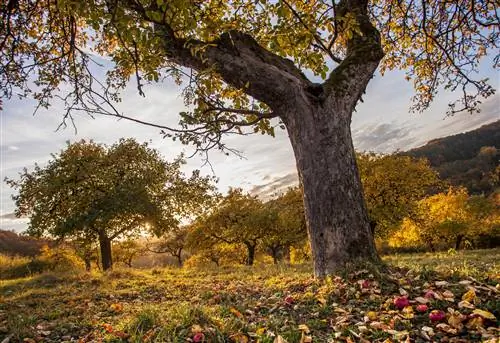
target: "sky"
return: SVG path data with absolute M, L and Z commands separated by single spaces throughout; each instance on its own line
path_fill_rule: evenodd
M 500 119 L 500 95 L 496 94 L 483 102 L 480 113 L 471 115 L 464 113 L 449 117 L 445 116 L 448 103 L 456 99 L 458 95 L 444 92 L 440 93 L 430 109 L 420 114 L 409 113 L 410 102 L 413 92 L 411 84 L 405 80 L 403 72 L 389 72 L 382 77 L 378 73 L 368 86 L 363 103 L 359 103 L 353 116 L 351 127 L 355 148 L 359 151 L 370 151 L 386 153 L 418 147 L 433 139 L 471 130 L 496 120 Z M 158 129 L 108 117 L 91 118 L 85 115 L 76 116 L 76 133 L 72 126 L 57 130 L 62 118 L 63 109 L 57 106 L 33 115 L 34 103 L 30 101 L 13 99 L 4 103 L 4 110 L 0 112 L 0 172 L 2 181 L 6 177 L 15 179 L 24 167 L 32 169 L 35 163 L 43 165 L 56 153 L 65 147 L 67 142 L 90 138 L 99 143 L 112 144 L 122 137 L 133 137 L 140 141 L 148 141 L 153 148 L 158 149 L 166 160 L 172 160 L 182 152 L 191 155 L 194 149 L 168 139 L 163 139 Z M 244 158 L 233 155 L 228 156 L 216 151 L 210 153 L 211 166 L 206 165 L 201 157 L 197 156 L 189 159 L 183 170 L 187 173 L 199 168 L 206 175 L 214 175 L 219 178 L 218 187 L 222 193 L 230 187 L 238 187 L 266 198 L 298 182 L 294 157 L 286 131 L 278 131 L 275 138 L 261 135 L 227 137 L 226 143 L 243 154 Z M 122 102 L 118 106 L 125 114 L 141 119 L 174 126 L 178 120 L 178 113 L 185 110 L 179 88 L 172 81 L 159 84 L 148 86 L 145 98 L 140 97 L 132 85 L 125 91 Z M 17 219 L 13 214 L 15 205 L 11 198 L 13 191 L 3 181 L 0 187 L 0 229 L 23 231 L 27 224 L 27 219 Z M 483 66 L 482 73 L 489 76 L 494 87 L 500 89 L 500 73 Z

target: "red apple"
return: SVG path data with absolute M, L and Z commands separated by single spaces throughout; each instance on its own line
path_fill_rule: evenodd
M 200 332 L 199 332 L 194 335 L 192 340 L 194 341 L 192 342 L 196 342 L 198 343 L 203 342 L 205 337 L 204 338 L 204 334 Z
M 429 319 L 434 322 L 440 321 L 446 318 L 446 315 L 444 311 L 440 310 L 432 310 L 429 315 Z
M 422 312 L 422 313 L 427 311 L 428 310 L 428 306 L 424 304 L 419 304 L 421 305 L 417 305 L 416 309 L 418 312 Z
M 432 299 L 435 298 L 435 293 L 431 290 L 430 290 L 426 292 L 424 296 L 424 297 L 428 299 Z
M 401 297 L 398 297 L 394 299 L 394 305 L 400 310 L 404 308 L 409 305 L 409 301 L 407 297 L 405 296 Z

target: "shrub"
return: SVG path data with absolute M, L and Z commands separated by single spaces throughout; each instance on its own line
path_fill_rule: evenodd
M 80 269 L 82 266 L 77 257 L 72 249 L 63 246 L 52 248 L 45 246 L 41 249 L 41 254 L 32 258 L 15 256 L 0 255 L 0 279 L 10 279 L 27 277 L 32 275 L 50 271 L 62 272 Z

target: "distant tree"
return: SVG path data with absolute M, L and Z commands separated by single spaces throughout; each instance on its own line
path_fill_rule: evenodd
M 159 240 L 148 245 L 148 251 L 155 253 L 165 253 L 169 254 L 177 259 L 178 266 L 182 267 L 183 262 L 182 259 L 182 255 L 186 247 L 189 228 L 188 226 L 180 226 L 182 227 L 174 228 L 163 234 Z
M 186 240 L 186 247 L 191 254 L 190 261 L 194 260 L 199 261 L 211 262 L 218 266 L 225 264 L 247 264 L 248 255 L 246 247 L 242 244 L 238 243 L 229 243 L 222 241 L 218 238 L 210 235 L 210 232 L 206 230 L 205 222 L 202 218 L 192 224 L 190 226 Z
M 358 162 L 364 193 L 372 228 L 379 237 L 387 237 L 391 230 L 397 228 L 405 216 L 410 218 L 417 205 L 417 201 L 424 198 L 427 194 L 438 191 L 441 185 L 437 172 L 432 169 L 427 160 L 413 158 L 396 154 L 390 155 L 382 155 L 371 153 L 359 153 Z
M 213 210 L 213 212 L 201 219 L 201 233 L 205 235 L 207 241 L 222 242 L 229 244 L 243 244 L 246 248 L 247 252 L 246 265 L 253 265 L 257 246 L 266 233 L 267 227 L 270 223 L 270 218 L 266 217 L 271 213 L 262 210 L 263 203 L 257 197 L 246 194 L 240 189 L 230 189 L 228 193 Z
M 290 189 L 280 196 L 265 203 L 262 210 L 267 212 L 266 230 L 262 239 L 262 243 L 265 249 L 269 251 L 275 264 L 278 263 L 279 258 L 285 258 L 289 259 L 290 249 L 293 246 L 303 245 L 307 237 L 307 231 L 305 219 L 302 191 L 298 186 Z
M 425 244 L 431 251 L 435 250 L 436 245 L 441 244 L 452 245 L 456 250 L 460 249 L 462 243 L 467 237 L 471 242 L 482 235 L 487 235 L 495 229 L 500 224 L 498 211 L 491 198 L 487 198 L 483 196 L 469 196 L 465 188 L 451 188 L 446 192 L 433 195 L 420 200 L 415 214 L 411 219 L 406 217 L 399 231 L 390 239 L 391 245 L 401 247 L 407 245 L 413 246 Z
M 120 241 L 113 244 L 112 251 L 113 258 L 114 262 L 122 263 L 129 267 L 133 267 L 132 266 L 133 259 L 143 254 L 147 251 L 144 245 L 137 240 L 133 239 L 125 239 L 127 240 Z
M 192 214 L 193 208 L 203 205 L 209 191 L 213 188 L 209 178 L 200 177 L 197 171 L 187 178 L 179 169 L 184 162 L 180 159 L 170 163 L 164 161 L 158 152 L 148 147 L 147 143 L 141 144 L 132 139 L 122 139 L 117 143 L 109 147 L 98 143 L 82 141 L 70 144 L 43 167 L 36 165 L 33 172 L 25 169 L 18 180 L 6 179 L 7 183 L 19 192 L 14 198 L 17 207 L 16 216 L 29 216 L 30 220 L 27 232 L 31 235 L 75 239 L 85 238 L 89 242 L 99 241 L 102 265 L 104 270 L 112 268 L 111 241 L 146 231 L 158 235 L 177 226 L 181 218 Z

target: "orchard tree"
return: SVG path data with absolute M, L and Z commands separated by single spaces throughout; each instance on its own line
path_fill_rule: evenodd
M 60 100 L 64 108 L 64 123 L 80 110 L 92 116 L 101 114 L 124 118 L 161 128 L 164 134 L 194 145 L 201 151 L 213 148 L 228 149 L 221 139 L 224 134 L 273 133 L 276 125 L 287 129 L 295 155 L 300 181 L 303 186 L 306 218 L 314 260 L 315 275 L 322 277 L 357 260 L 378 261 L 358 173 L 350 129 L 352 113 L 379 65 L 382 71 L 401 68 L 413 82 L 416 92 L 412 109 L 418 111 L 427 109 L 440 88 L 457 91 L 459 99 L 450 105 L 450 113 L 475 110 L 482 99 L 495 92 L 486 80 L 474 78 L 481 58 L 491 51 L 498 53 L 499 18 L 497 1 L 391 0 L 283 0 L 273 1 L 251 0 L 215 1 L 187 0 L 6 0 L 1 4 L 0 53 L 0 86 L 4 99 L 17 95 L 34 98 L 43 108 Z M 162 81 L 167 76 L 184 85 L 183 94 L 188 109 L 180 115 L 180 127 L 167 127 L 160 122 L 148 123 L 117 109 L 115 103 L 120 100 L 120 92 L 134 77 L 139 94 L 143 95 L 146 83 Z M 97 68 L 101 64 L 96 55 L 104 57 L 109 70 L 104 78 Z M 323 79 L 318 84 L 305 76 L 307 72 Z M 499 66 L 499 54 L 492 57 L 493 65 Z
M 307 238 L 307 231 L 305 222 L 304 209 L 302 198 L 302 192 L 299 186 L 288 190 L 280 196 L 265 203 L 261 211 L 267 214 L 268 219 L 265 224 L 266 229 L 262 238 L 262 243 L 265 249 L 269 251 L 275 264 L 279 262 L 280 255 L 289 259 L 290 249 L 293 246 L 302 245 Z
M 425 159 L 417 159 L 410 157 L 396 154 L 390 155 L 383 155 L 371 153 L 360 153 L 358 157 L 358 164 L 370 221 L 372 229 L 377 236 L 384 238 L 391 233 L 391 230 L 397 228 L 405 217 L 411 217 L 418 205 L 418 201 L 430 194 L 439 191 L 442 185 L 437 172 L 430 167 L 429 162 Z
M 132 267 L 132 263 L 133 259 L 143 254 L 147 251 L 146 247 L 137 240 L 133 239 L 125 239 L 127 240 L 120 241 L 114 244 L 112 248 L 113 262 L 119 262 L 124 264 L 128 267 Z
M 209 215 L 200 218 L 200 223 L 202 232 L 208 242 L 212 241 L 217 243 L 236 244 L 243 244 L 246 248 L 247 252 L 246 265 L 253 265 L 257 247 L 269 228 L 274 222 L 272 217 L 274 213 L 264 210 L 262 202 L 256 197 L 245 193 L 240 189 L 230 189 L 227 195 L 222 198 L 220 202 Z
M 6 179 L 7 183 L 19 192 L 13 197 L 16 203 L 16 215 L 29 217 L 30 221 L 27 233 L 34 236 L 48 236 L 80 241 L 88 245 L 92 242 L 99 242 L 103 270 L 112 268 L 112 255 L 111 244 L 113 240 L 149 231 L 158 236 L 170 229 L 176 227 L 182 218 L 189 215 L 195 206 L 203 206 L 205 200 L 211 198 L 207 195 L 213 188 L 209 178 L 200 177 L 196 170 L 191 177 L 187 177 L 179 170 L 184 160 L 178 159 L 171 163 L 164 161 L 158 152 L 148 147 L 147 143 L 140 144 L 132 139 L 123 139 L 110 147 L 92 142 L 82 141 L 70 144 L 43 167 L 36 165 L 32 172 L 25 169 L 18 180 Z
M 187 243 L 187 236 L 189 231 L 189 227 L 185 226 L 180 226 L 182 227 L 174 228 L 163 234 L 159 241 L 148 244 L 148 251 L 161 254 L 167 253 L 176 258 L 179 267 L 182 267 L 183 262 L 182 259 L 182 255 Z

